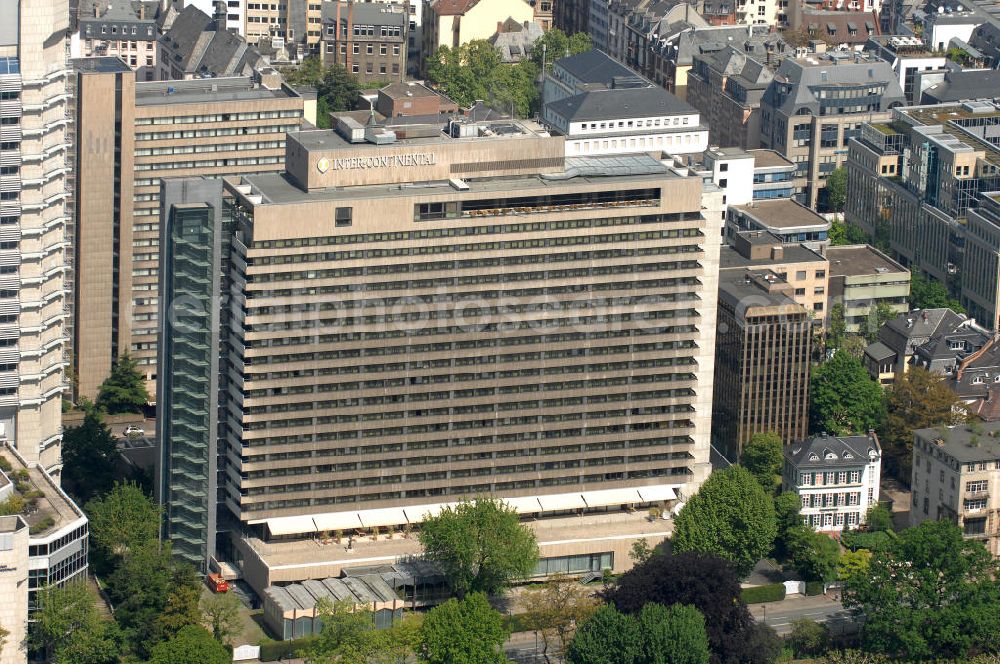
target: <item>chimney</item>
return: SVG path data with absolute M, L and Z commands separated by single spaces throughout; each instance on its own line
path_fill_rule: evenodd
M 145 2 L 140 2 L 139 7 L 139 20 L 145 20 L 145 12 L 146 14 Z
M 778 260 L 783 259 L 783 246 L 780 244 L 776 244 L 771 247 L 771 260 Z
M 504 25 L 502 21 L 498 21 L 497 24 L 497 28 L 496 32 L 499 33 L 503 33 L 503 25 Z

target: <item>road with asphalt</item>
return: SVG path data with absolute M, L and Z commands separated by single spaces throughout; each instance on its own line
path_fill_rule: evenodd
M 811 597 L 793 596 L 781 601 L 751 605 L 750 610 L 755 619 L 772 627 L 780 635 L 786 635 L 791 632 L 793 622 L 800 619 L 808 619 L 827 624 L 835 634 L 851 633 L 857 630 L 857 622 L 838 600 L 826 595 L 820 595 Z

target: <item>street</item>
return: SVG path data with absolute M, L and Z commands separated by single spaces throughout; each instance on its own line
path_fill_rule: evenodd
M 853 618 L 840 602 L 826 595 L 809 597 L 794 596 L 778 602 L 751 605 L 750 610 L 755 619 L 772 627 L 780 635 L 784 636 L 791 632 L 793 621 L 804 618 L 827 624 L 836 635 L 855 631 L 857 627 Z

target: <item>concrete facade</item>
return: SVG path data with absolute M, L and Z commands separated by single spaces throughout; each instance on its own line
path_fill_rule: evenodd
M 151 397 L 155 392 L 158 322 L 160 178 L 218 175 L 280 170 L 283 164 L 285 132 L 302 126 L 304 99 L 274 77 L 255 81 L 244 78 L 135 83 L 121 61 L 109 58 L 77 60 L 76 128 L 79 139 L 76 161 L 86 167 L 78 169 L 73 218 L 77 230 L 75 280 L 73 367 L 78 380 L 77 395 L 94 398 L 115 357 L 128 352 L 146 377 Z
M 982 542 L 994 556 L 1000 556 L 1000 446 L 996 437 L 1000 422 L 990 422 L 914 431 L 912 482 L 911 525 L 917 525 L 927 520 L 947 520 L 957 524 L 963 530 L 964 538 Z
M 66 1 L 34 2 L 9 0 L 2 5 L 5 29 L 0 30 L 0 237 L 0 426 L 8 440 L 32 463 L 38 463 L 57 475 L 61 467 L 61 409 L 65 378 L 65 222 L 68 170 L 66 147 L 72 136 L 67 133 L 66 61 L 69 8 Z

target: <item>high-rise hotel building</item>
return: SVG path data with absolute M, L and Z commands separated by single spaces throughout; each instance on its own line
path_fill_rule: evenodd
M 632 541 L 645 536 L 653 545 L 666 535 L 664 526 L 627 510 L 691 495 L 708 474 L 722 191 L 695 178 L 678 176 L 649 155 L 564 158 L 564 142 L 522 122 L 457 123 L 400 138 L 376 127 L 292 133 L 288 138 L 285 173 L 225 178 L 220 215 L 209 191 L 199 201 L 196 184 L 163 191 L 164 245 L 177 253 L 161 274 L 161 290 L 184 304 L 160 311 L 165 322 L 160 387 L 161 480 L 170 530 L 191 537 L 207 529 L 199 497 L 219 495 L 221 530 L 234 534 L 217 545 L 258 591 L 270 584 L 337 575 L 342 568 L 419 552 L 414 539 L 370 540 L 376 529 L 404 530 L 447 504 L 479 495 L 501 497 L 532 522 L 541 543 L 541 570 L 624 569 Z M 338 531 L 354 535 L 350 552 L 316 543 Z M 217 336 L 197 332 L 214 320 L 201 306 L 222 300 Z M 195 437 L 217 412 L 219 435 L 200 448 Z M 225 248 L 221 282 L 210 267 L 218 233 Z M 215 556 L 215 546 L 202 544 L 204 556 Z
M 0 0 L 0 211 L 0 428 L 0 434 L 13 444 L 28 464 L 38 464 L 56 474 L 61 467 L 61 406 L 64 381 L 64 203 L 66 195 L 67 169 L 66 59 L 69 9 L 66 1 Z

